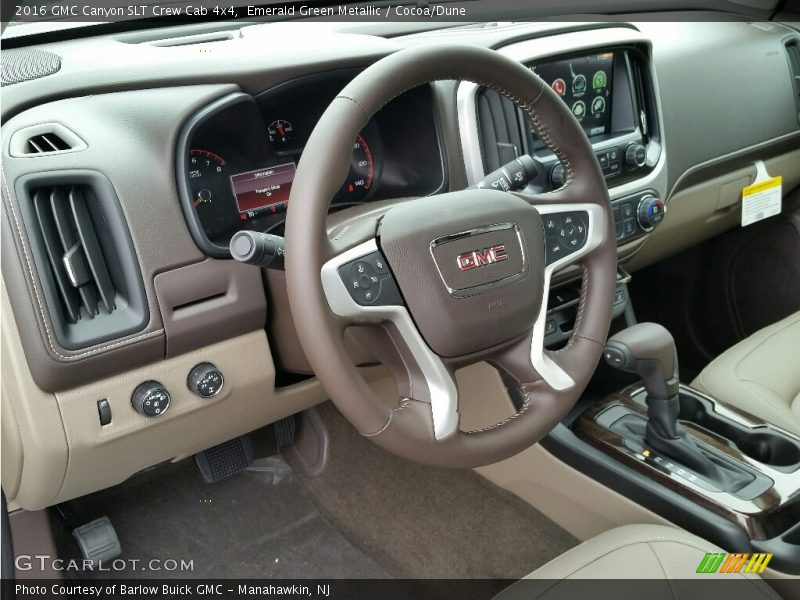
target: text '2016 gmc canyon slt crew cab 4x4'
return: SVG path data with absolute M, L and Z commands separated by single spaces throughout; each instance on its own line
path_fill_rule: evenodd
M 686 13 L 682 2 L 608 3 L 594 7 L 518 5 L 512 2 L 459 2 L 463 15 L 400 19 L 383 2 L 347 5 L 378 12 L 308 21 L 295 4 L 260 6 L 259 21 L 238 12 L 154 14 L 65 19 L 23 13 L 2 32 L 2 453 L 4 595 L 177 597 L 195 594 L 432 598 L 670 597 L 793 598 L 800 571 L 800 61 L 797 2 L 765 0 L 700 2 L 703 13 Z

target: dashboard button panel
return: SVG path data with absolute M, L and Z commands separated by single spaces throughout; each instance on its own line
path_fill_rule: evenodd
M 612 202 L 615 225 L 615 234 L 618 243 L 624 243 L 650 232 L 662 222 L 666 209 L 664 204 L 652 190 L 646 190 L 633 195 L 618 199 Z

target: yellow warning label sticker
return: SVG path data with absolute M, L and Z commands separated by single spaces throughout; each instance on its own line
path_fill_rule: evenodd
M 742 195 L 742 214 L 741 223 L 743 227 L 781 213 L 782 197 L 782 177 L 778 176 L 762 180 L 743 188 Z

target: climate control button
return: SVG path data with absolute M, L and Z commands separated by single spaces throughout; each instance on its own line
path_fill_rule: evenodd
M 640 226 L 647 232 L 651 231 L 662 222 L 665 214 L 665 206 L 663 202 L 653 195 L 649 194 L 642 197 L 639 204 L 637 212 L 637 218 Z

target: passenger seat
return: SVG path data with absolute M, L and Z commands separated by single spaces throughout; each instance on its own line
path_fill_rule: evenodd
M 731 405 L 800 436 L 800 311 L 782 320 L 757 332 L 726 351 L 707 366 L 695 380 L 692 385 L 723 403 Z

